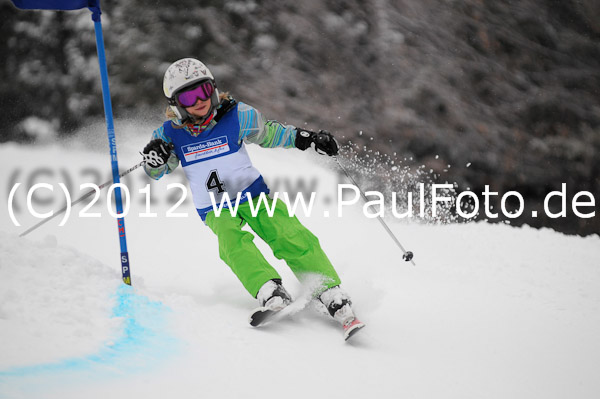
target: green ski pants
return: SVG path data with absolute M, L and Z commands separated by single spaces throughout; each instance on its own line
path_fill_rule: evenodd
M 267 261 L 253 242 L 254 235 L 247 231 L 242 230 L 244 222 L 248 223 L 252 230 L 270 246 L 276 258 L 285 260 L 287 264 L 298 279 L 302 281 L 303 277 L 314 274 L 323 276 L 323 285 L 321 291 L 340 284 L 340 279 L 328 258 L 322 249 L 316 236 L 300 223 L 295 216 L 290 217 L 286 204 L 282 201 L 276 201 L 274 215 L 270 217 L 263 202 L 260 202 L 260 207 L 256 217 L 252 216 L 250 206 L 248 202 L 240 204 L 236 216 L 232 216 L 228 209 L 223 209 L 219 217 L 215 216 L 214 211 L 208 213 L 205 222 L 218 237 L 220 257 L 233 271 L 250 294 L 255 298 L 263 284 L 269 280 L 281 278 L 277 272 Z M 269 200 L 269 207 L 273 205 L 273 200 Z

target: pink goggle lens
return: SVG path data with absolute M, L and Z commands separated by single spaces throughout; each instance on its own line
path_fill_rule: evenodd
M 208 100 L 212 95 L 214 91 L 214 85 L 209 81 L 201 83 L 197 86 L 191 89 L 181 93 L 177 95 L 177 99 L 180 104 L 184 107 L 190 107 L 194 105 L 199 98 L 202 102 Z

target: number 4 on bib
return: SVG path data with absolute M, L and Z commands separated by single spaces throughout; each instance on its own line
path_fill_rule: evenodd
M 208 191 L 211 191 L 216 190 L 218 194 L 225 192 L 225 184 L 221 180 L 219 177 L 217 170 L 212 170 L 210 173 L 208 178 L 206 182 L 206 187 Z

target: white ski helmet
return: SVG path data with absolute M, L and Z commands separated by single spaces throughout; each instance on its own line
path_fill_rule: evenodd
M 214 87 L 214 91 L 211 97 L 211 109 L 207 116 L 210 116 L 219 103 L 219 94 L 214 77 L 208 68 L 199 60 L 192 58 L 183 58 L 171 64 L 165 73 L 163 83 L 163 90 L 165 95 L 168 99 L 170 107 L 178 118 L 183 122 L 192 117 L 176 100 L 176 95 L 184 89 L 191 86 L 199 82 L 207 80 L 211 81 Z

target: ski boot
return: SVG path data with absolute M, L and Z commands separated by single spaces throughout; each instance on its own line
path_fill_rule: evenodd
M 366 326 L 359 320 L 358 320 L 352 311 L 350 298 L 348 296 L 338 285 L 327 290 L 320 294 L 319 299 L 327 309 L 327 310 L 332 317 L 341 324 L 344 330 L 344 337 L 346 341 L 359 330 Z
M 289 294 L 282 285 L 280 279 L 274 279 L 266 282 L 260 289 L 257 295 L 257 299 L 260 307 L 254 310 L 249 319 L 250 324 L 255 327 L 266 321 L 291 303 L 292 300 Z

